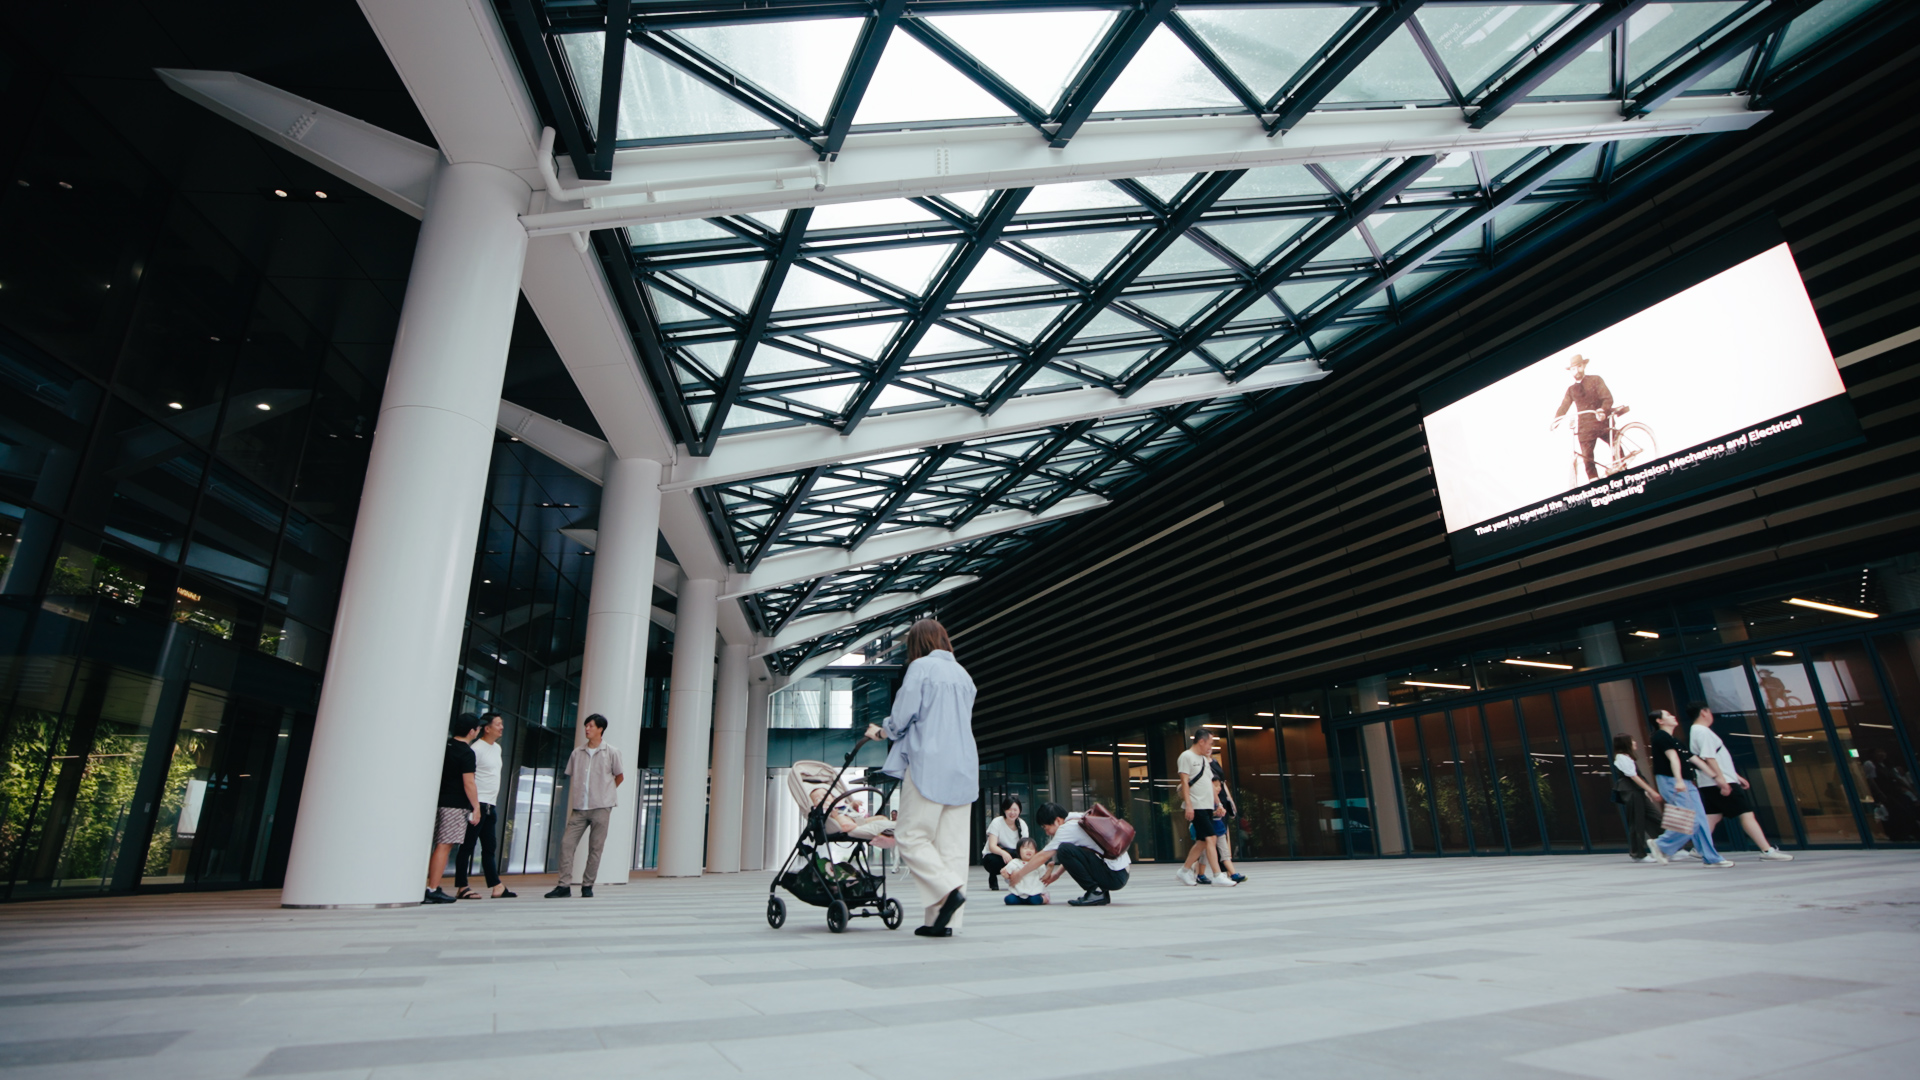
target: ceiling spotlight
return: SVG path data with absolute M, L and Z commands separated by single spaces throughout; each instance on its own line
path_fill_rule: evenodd
M 59 187 L 65 190 L 72 190 L 73 185 L 70 183 L 63 180 L 57 182 Z
M 263 411 L 270 411 L 271 407 L 269 403 L 262 402 L 255 405 L 256 409 Z
M 1517 659 L 1503 659 L 1501 663 L 1510 665 L 1559 670 L 1574 670 L 1573 665 L 1560 663 Z
M 1789 650 L 1774 650 L 1771 655 L 1782 657 L 1791 658 L 1795 656 L 1795 653 Z
M 182 410 L 184 406 L 182 403 L 176 401 L 167 403 L 169 408 L 175 410 Z
M 273 194 L 278 197 L 283 198 L 288 198 L 288 193 L 286 190 L 277 188 L 273 190 Z
M 1283 718 L 1306 719 L 1319 719 L 1320 717 L 1316 714 L 1288 713 L 1280 713 L 1279 716 Z
M 1422 688 L 1427 688 L 1461 690 L 1471 690 L 1470 686 L 1458 684 L 1410 680 L 1403 680 L 1403 685 Z
M 1784 603 L 1797 606 L 1866 619 L 1876 619 L 1880 616 L 1876 613 L 1815 601 L 1798 598 L 1790 598 Z
M 1660 634 L 1656 632 L 1645 630 L 1633 630 L 1629 635 L 1645 639 L 1656 640 L 1660 638 Z
M 328 197 L 326 192 L 316 190 L 314 194 L 316 198 L 324 200 Z

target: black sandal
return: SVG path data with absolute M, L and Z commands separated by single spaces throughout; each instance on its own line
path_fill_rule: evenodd
M 464 900 L 481 899 L 485 898 L 482 894 L 469 887 L 462 887 L 457 894 L 457 899 Z

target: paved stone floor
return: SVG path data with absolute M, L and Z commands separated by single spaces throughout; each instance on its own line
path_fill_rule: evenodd
M 795 904 L 782 931 L 764 925 L 764 874 L 603 887 L 595 900 L 543 901 L 529 878 L 519 899 L 377 912 L 285 912 L 270 892 L 30 903 L 0 907 L 0 1068 L 13 1080 L 94 1076 L 156 1080 L 258 1076 L 401 1078 L 760 1076 L 784 1078 L 1319 1077 L 1865 1078 L 1920 1075 L 1920 852 L 1807 852 L 1792 864 L 1745 863 L 1731 871 L 1631 865 L 1622 856 L 1249 865 L 1254 880 L 1237 890 L 1180 888 L 1164 867 L 1144 867 L 1109 909 L 1007 908 L 977 880 L 964 936 L 933 942 L 865 920 L 831 936 L 819 910 Z

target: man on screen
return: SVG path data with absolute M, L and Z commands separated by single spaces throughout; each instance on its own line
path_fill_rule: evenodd
M 1557 428 L 1570 407 L 1575 410 L 1575 433 L 1580 458 L 1588 480 L 1599 479 L 1594 456 L 1595 442 L 1609 440 L 1609 419 L 1613 410 L 1613 399 L 1605 382 L 1599 377 L 1586 374 L 1587 360 L 1582 354 L 1573 354 L 1568 363 L 1571 382 L 1549 428 Z

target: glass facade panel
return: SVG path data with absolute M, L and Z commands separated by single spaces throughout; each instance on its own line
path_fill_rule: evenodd
M 1402 717 L 1392 722 L 1392 737 L 1398 760 L 1398 769 L 1405 817 L 1408 829 L 1408 851 L 1416 853 L 1433 853 L 1438 851 L 1430 786 L 1427 781 L 1417 721 L 1412 717 Z
M 1578 799 L 1570 773 L 1568 750 L 1562 738 L 1552 697 L 1544 693 L 1520 699 L 1519 708 L 1534 776 L 1533 790 L 1545 825 L 1549 850 L 1576 851 L 1585 850 L 1577 804 Z
M 1498 700 L 1485 703 L 1484 716 L 1489 738 L 1489 750 L 1499 811 L 1510 850 L 1517 852 L 1538 851 L 1544 847 L 1540 818 L 1535 806 L 1534 787 L 1526 745 L 1522 734 L 1515 703 L 1510 700 Z
M 1877 792 L 1888 786 L 1884 778 L 1890 775 L 1892 763 L 1903 761 L 1903 748 L 1898 737 L 1898 729 L 1865 642 L 1851 641 L 1808 650 L 1808 660 L 1814 672 L 1853 790 L 1856 805 L 1876 840 L 1897 840 L 1892 832 L 1905 830 L 1891 824 L 1896 810 L 1881 801 Z
M 1251 857 L 1284 857 L 1292 854 L 1282 772 L 1274 720 L 1256 717 L 1254 723 L 1233 732 L 1233 786 L 1245 834 L 1235 838 L 1235 853 Z
M 1714 715 L 1714 730 L 1727 746 L 1739 774 L 1749 782 L 1749 795 L 1763 831 L 1778 842 L 1791 842 L 1798 834 L 1780 777 L 1780 765 L 1774 742 L 1761 724 L 1746 666 L 1738 661 L 1720 665 L 1702 666 L 1698 672 L 1706 703 Z M 1738 825 L 1723 825 L 1719 833 L 1733 851 L 1751 846 Z M 1684 717 L 1685 703 L 1658 706 Z M 1650 697 L 1657 692 L 1654 678 L 1646 680 Z
M 1433 810 L 1438 826 L 1439 849 L 1443 853 L 1467 853 L 1470 849 L 1466 826 L 1465 809 L 1461 796 L 1457 759 L 1444 713 L 1433 713 L 1420 716 L 1419 725 L 1424 749 Z
M 1769 657 L 1756 659 L 1754 670 L 1767 718 L 1780 748 L 1781 758 L 1807 843 L 1858 843 L 1862 838 L 1849 800 L 1846 781 L 1841 777 L 1840 757 L 1827 733 L 1809 673 L 1801 663 Z
M 1898 735 L 1902 735 L 1909 755 L 1873 754 L 1863 766 L 1876 802 L 1888 814 L 1881 829 L 1887 839 L 1902 842 L 1920 841 L 1920 784 L 1916 784 L 1913 751 L 1920 746 L 1920 630 L 1877 637 L 1873 642 L 1897 712 Z
M 1474 851 L 1481 854 L 1506 852 L 1506 843 L 1499 822 L 1499 810 L 1494 778 L 1478 708 L 1451 710 L 1450 716 L 1463 784 L 1463 794 Z
M 1295 825 L 1294 842 L 1295 854 L 1303 856 L 1332 856 L 1345 854 L 1341 834 L 1345 827 L 1344 814 L 1340 812 L 1325 735 L 1321 721 L 1287 720 L 1279 727 L 1291 818 Z
M 1625 825 L 1611 798 L 1611 754 L 1607 732 L 1602 722 L 1593 688 L 1582 687 L 1558 692 L 1556 696 L 1568 743 L 1569 764 L 1573 772 L 1590 845 L 1594 850 L 1624 850 L 1627 843 Z

